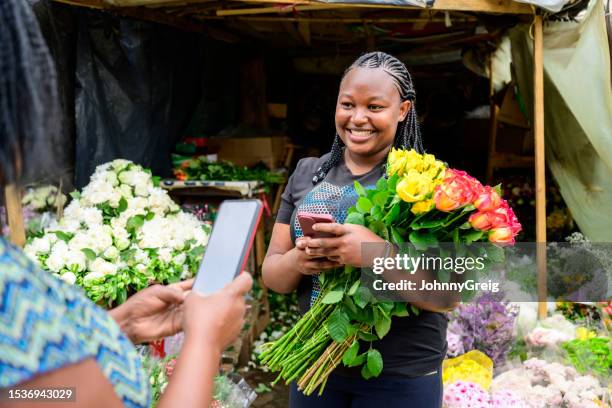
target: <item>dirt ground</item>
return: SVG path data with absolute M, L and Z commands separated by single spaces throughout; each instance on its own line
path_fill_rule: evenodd
M 253 408 L 287 408 L 289 405 L 289 387 L 280 382 L 273 387 L 269 384 L 276 378 L 276 374 L 263 372 L 257 369 L 253 369 L 248 372 L 241 374 L 254 390 L 258 384 L 262 383 L 271 388 L 271 391 L 258 393 L 258 396 L 251 406 Z

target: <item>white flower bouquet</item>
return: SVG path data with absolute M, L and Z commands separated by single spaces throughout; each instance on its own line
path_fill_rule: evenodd
M 192 215 L 181 211 L 164 190 L 158 187 L 158 180 L 146 169 L 127 160 L 116 160 L 97 167 L 89 183 L 81 192 L 72 192 L 73 201 L 65 208 L 63 218 L 46 229 L 43 235 L 30 240 L 24 251 L 44 269 L 50 271 L 69 283 L 81 286 L 92 300 L 109 307 L 124 302 L 128 296 L 154 282 L 168 283 L 191 277 L 196 271 L 208 240 L 209 228 Z

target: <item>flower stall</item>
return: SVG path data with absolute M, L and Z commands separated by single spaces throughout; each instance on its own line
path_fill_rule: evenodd
M 370 48 L 376 46 L 372 32 L 398 23 L 423 28 L 434 20 L 448 27 L 470 21 L 476 13 L 511 15 L 531 25 L 528 55 L 532 59 L 533 77 L 521 91 L 531 97 L 533 138 L 535 142 L 534 175 L 527 180 L 512 176 L 498 187 L 484 186 L 465 172 L 452 169 L 434 156 L 394 150 L 389 158 L 388 177 L 369 190 L 356 186 L 360 198 L 346 222 L 363 225 L 393 243 L 411 242 L 422 245 L 446 241 L 466 243 L 481 242 L 512 245 L 523 224 L 524 234 L 539 243 L 562 239 L 576 231 L 575 219 L 560 199 L 560 189 L 546 180 L 544 134 L 544 55 L 543 14 L 526 4 L 539 2 L 443 0 L 428 3 L 428 10 L 417 9 L 418 0 L 401 5 L 365 0 L 360 6 L 303 0 L 283 2 L 284 7 L 265 1 L 236 1 L 221 8 L 193 1 L 183 10 L 184 0 L 54 0 L 61 3 L 107 9 L 121 15 L 214 34 L 232 42 L 236 37 L 230 29 L 235 22 L 281 22 L 291 38 L 311 48 L 313 25 L 328 22 L 359 25 Z M 281 192 L 288 174 L 257 166 L 247 166 L 197 151 L 192 155 L 173 156 L 172 179 L 157 179 L 150 170 L 124 160 L 116 160 L 97 167 L 86 186 L 66 199 L 56 187 L 29 191 L 24 196 L 12 185 L 5 190 L 4 232 L 44 269 L 67 282 L 81 286 L 93 301 L 110 308 L 153 282 L 168 283 L 191 277 L 197 270 L 215 214 L 215 204 L 224 198 L 262 197 L 273 188 Z M 612 357 L 609 333 L 612 315 L 611 304 L 545 303 L 547 296 L 566 283 L 567 275 L 547 287 L 547 253 L 539 251 L 538 276 L 522 276 L 539 287 L 540 303 L 513 303 L 496 296 L 484 296 L 462 304 L 448 315 L 447 354 L 443 369 L 444 407 L 609 407 Z M 322 279 L 323 294 L 307 315 L 300 319 L 294 301 L 283 305 L 276 294 L 269 304 L 266 289 L 262 287 L 260 301 L 254 300 L 246 326 L 240 338 L 224 356 L 224 363 L 278 374 L 280 380 L 296 381 L 306 393 L 321 392 L 331 371 L 338 366 L 360 367 L 363 378 L 379 376 L 383 365 L 379 351 L 361 345 L 383 337 L 390 329 L 392 317 L 420 313 L 403 302 L 377 302 L 360 283 L 355 269 L 340 269 Z M 146 351 L 147 364 L 156 399 L 165 389 L 181 339 L 178 335 Z M 230 375 L 221 375 L 216 380 L 215 406 L 248 406 L 253 400 L 253 390 Z M 265 253 L 265 228 L 258 231 L 249 269 L 258 270 Z M 233 153 L 240 155 L 264 143 L 257 139 L 246 147 L 236 142 Z M 279 142 L 270 142 L 269 151 L 260 158 L 272 162 Z M 493 35 L 479 33 L 470 42 L 492 42 Z M 521 207 L 536 214 L 532 219 L 521 217 Z M 399 44 L 407 39 L 394 34 L 387 36 Z M 381 12 L 381 16 L 370 16 L 358 10 Z M 220 21 L 228 22 L 227 27 L 210 27 Z M 598 185 L 589 185 L 588 193 L 597 192 Z M 486 73 L 494 83 L 494 69 Z M 399 14 L 382 16 L 388 9 Z M 412 10 L 415 15 L 400 14 Z

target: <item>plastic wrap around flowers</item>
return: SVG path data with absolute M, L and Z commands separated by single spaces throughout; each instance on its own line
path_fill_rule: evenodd
M 499 243 L 514 243 L 515 237 L 521 231 L 521 226 L 512 209 L 505 200 L 501 198 L 498 189 L 483 185 L 464 171 L 448 168 L 431 154 L 420 154 L 413 150 L 400 150 L 393 148 L 388 157 L 387 166 L 387 172 L 388 176 L 398 175 L 397 193 L 402 200 L 412 204 L 411 210 L 413 214 L 418 215 L 433 213 L 434 208 L 443 213 L 460 212 L 470 212 L 467 227 L 471 227 L 486 234 L 489 241 Z
M 183 212 L 157 184 L 149 171 L 127 160 L 117 160 L 97 167 L 88 185 L 80 193 L 72 193 L 73 199 L 64 212 L 64 217 L 55 224 L 47 228 L 42 236 L 33 239 L 25 246 L 25 252 L 43 268 L 55 274 L 68 283 L 81 285 L 91 299 L 109 306 L 123 302 L 131 294 L 154 282 L 167 283 L 190 277 L 195 273 L 208 239 L 207 227 L 194 216 Z

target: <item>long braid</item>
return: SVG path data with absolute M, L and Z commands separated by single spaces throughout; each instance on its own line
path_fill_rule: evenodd
M 416 109 L 416 94 L 410 73 L 404 64 L 396 58 L 383 52 L 372 52 L 363 55 L 356 60 L 344 73 L 343 78 L 353 69 L 358 68 L 367 68 L 372 69 L 381 68 L 393 79 L 402 101 L 410 100 L 410 109 L 405 119 L 399 123 L 396 132 L 394 143 L 394 147 L 404 149 L 414 149 L 420 153 L 424 152 L 418 121 Z M 316 184 L 324 179 L 327 173 L 343 159 L 344 144 L 336 132 L 332 146 L 330 158 L 321 166 L 316 171 L 313 176 L 312 183 Z

